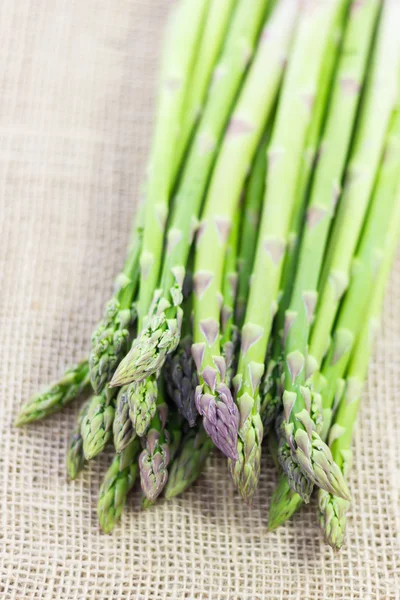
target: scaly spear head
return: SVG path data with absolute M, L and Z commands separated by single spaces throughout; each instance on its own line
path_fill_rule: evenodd
M 140 438 L 145 435 L 156 412 L 156 403 L 158 392 L 157 379 L 154 375 L 138 383 L 131 383 L 126 389 L 125 393 L 129 407 L 129 415 L 134 430 Z
M 229 389 L 224 383 L 216 384 L 215 393 L 203 392 L 203 386 L 199 385 L 196 389 L 195 398 L 196 406 L 199 414 L 203 416 L 203 424 L 204 428 L 216 446 L 229 458 L 236 461 L 238 457 L 237 445 L 239 422 L 239 412 Z
M 179 411 L 192 428 L 195 424 L 198 413 L 195 404 L 195 391 L 198 384 L 198 378 L 196 366 L 193 360 L 191 352 L 192 341 L 190 336 L 186 336 L 180 343 L 176 352 L 169 355 L 166 362 L 165 369 L 165 380 L 168 393 L 175 403 Z
M 298 494 L 303 502 L 309 503 L 313 488 L 313 482 L 303 472 L 298 464 L 294 460 L 290 446 L 285 441 L 282 436 L 280 436 L 278 452 L 278 456 L 281 466 L 287 477 L 288 484 L 293 491 Z
M 341 548 L 345 540 L 345 536 L 347 523 L 347 512 L 350 506 L 349 502 L 331 494 L 323 490 L 319 490 L 318 496 L 319 518 L 320 526 L 324 534 L 325 540 L 333 549 L 338 550 Z
M 302 429 L 299 429 L 295 432 L 294 439 L 296 446 L 295 454 L 296 460 L 302 470 L 316 485 L 329 492 L 346 500 L 351 501 L 351 496 L 342 472 L 338 465 L 334 461 L 329 447 L 322 440 L 316 431 L 312 431 L 311 435 Z
M 261 447 L 263 436 L 263 427 L 260 415 L 258 411 L 258 403 L 248 393 L 244 393 L 239 397 L 237 401 L 240 417 L 239 437 L 237 447 L 238 457 L 236 461 L 230 461 L 230 466 L 231 474 L 238 489 L 242 497 L 250 505 L 258 484 L 260 471 L 261 451 Z
M 81 429 L 81 433 L 83 440 L 83 449 L 86 460 L 90 460 L 102 452 L 107 444 L 110 440 L 112 435 L 112 429 L 115 411 L 113 403 L 108 401 L 105 393 L 93 397 L 89 405 L 88 411 L 82 422 Z
M 145 495 L 149 500 L 154 501 L 162 491 L 168 479 L 169 447 L 168 440 L 164 434 L 157 429 L 150 429 L 146 436 L 145 447 L 139 458 L 139 464 L 141 483 L 142 489 Z
M 123 511 L 129 491 L 131 490 L 136 480 L 138 469 L 138 465 L 136 460 L 122 469 L 120 463 L 120 454 L 114 459 L 107 472 L 100 489 L 97 509 L 100 526 L 105 533 L 109 533 L 113 530 Z
M 93 388 L 98 395 L 110 381 L 115 371 L 128 349 L 129 331 L 136 319 L 136 312 L 135 308 L 129 309 L 121 309 L 119 301 L 114 297 L 108 304 L 104 318 L 98 326 L 92 337 L 92 344 L 89 359 L 91 381 Z
M 160 297 L 148 324 L 133 342 L 131 349 L 119 365 L 111 381 L 111 386 L 121 386 L 135 381 L 139 381 L 158 372 L 165 363 L 166 356 L 175 350 L 179 344 L 182 322 L 182 309 L 178 306 L 172 305 L 162 297 Z

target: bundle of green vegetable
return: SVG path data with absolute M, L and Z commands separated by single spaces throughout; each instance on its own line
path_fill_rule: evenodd
M 111 442 L 116 453 L 100 489 L 98 507 L 100 526 L 109 533 L 121 515 L 129 491 L 140 478 L 146 508 L 163 492 L 166 500 L 180 494 L 196 481 L 211 451 L 217 447 L 228 459 L 229 471 L 243 499 L 250 504 L 258 482 L 263 439 L 268 434 L 270 450 L 281 473 L 271 501 L 269 527 L 273 529 L 288 519 L 318 489 L 320 523 L 328 542 L 337 549 L 343 544 L 347 510 L 351 500 L 348 484 L 352 434 L 390 269 L 400 231 L 400 98 L 398 92 L 400 68 L 400 2 L 393 0 L 182 0 L 173 9 L 164 47 L 158 107 L 145 188 L 146 204 L 139 210 L 126 262 L 103 318 L 93 334 L 88 360 L 68 370 L 61 379 L 23 407 L 16 421 L 19 426 L 53 414 L 92 387 L 94 393 L 80 411 L 67 453 L 67 468 L 71 480 Z

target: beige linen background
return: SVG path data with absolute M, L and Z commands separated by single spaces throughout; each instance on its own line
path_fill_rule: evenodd
M 251 510 L 239 500 L 228 477 L 225 461 L 214 455 L 198 483 L 181 498 L 140 513 L 138 492 L 131 496 L 121 524 L 110 537 L 99 532 L 96 515 L 97 490 L 110 455 L 100 456 L 75 483 L 67 483 L 64 464 L 67 439 L 78 409 L 78 404 L 42 423 L 17 431 L 12 424 L 19 407 L 37 389 L 58 376 L 68 364 L 84 355 L 92 327 L 99 318 L 124 254 L 144 168 L 151 130 L 160 38 L 169 2 L 162 0 L 2 0 L 0 7 L 0 471 L 0 599 L 5 600 L 44 599 L 156 600 L 167 599 L 275 600 L 340 599 L 399 599 L 400 345 L 400 262 L 394 272 L 386 301 L 383 325 L 356 434 L 355 464 L 351 480 L 355 504 L 350 515 L 347 546 L 337 555 L 324 544 L 315 521 L 315 502 L 304 508 L 292 521 L 274 533 L 267 533 L 268 501 L 277 476 L 268 459 L 264 458 L 260 486 Z

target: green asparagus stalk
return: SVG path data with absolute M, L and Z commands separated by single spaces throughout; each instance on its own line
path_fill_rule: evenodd
M 16 419 L 16 427 L 40 420 L 60 410 L 71 402 L 80 395 L 90 390 L 90 381 L 88 363 L 87 361 L 83 361 L 77 365 L 66 370 L 61 379 L 30 399 L 22 408 Z
M 218 297 L 221 292 L 225 251 L 229 232 L 246 176 L 267 121 L 271 114 L 280 84 L 298 10 L 298 3 L 284 1 L 278 4 L 263 32 L 262 39 L 230 121 L 212 178 L 197 243 L 194 280 L 195 302 L 194 344 L 192 351 L 200 377 L 200 384 L 196 391 L 196 406 L 203 419 L 203 426 L 218 448 L 229 458 L 237 460 L 237 434 L 239 422 L 238 411 L 225 380 L 226 364 L 221 354 L 219 331 L 219 310 Z M 227 186 L 229 179 L 229 193 Z
M 240 0 L 219 62 L 216 68 L 208 99 L 186 162 L 175 201 L 167 237 L 167 245 L 161 280 L 161 287 L 155 293 L 145 328 L 140 336 L 134 341 L 131 351 L 121 363 L 112 380 L 112 385 L 122 385 L 159 371 L 165 361 L 167 354 L 173 352 L 179 342 L 182 317 L 181 305 L 183 297 L 182 290 L 186 267 L 194 233 L 197 226 L 202 203 L 222 135 L 230 115 L 232 105 L 238 93 L 254 49 L 266 9 L 268 0 L 256 0 L 250 3 L 246 0 Z
M 181 414 L 177 411 L 169 409 L 167 427 L 170 439 L 169 442 L 169 458 L 171 462 L 174 459 L 179 450 L 182 441 L 183 433 L 183 418 Z
M 167 500 L 181 494 L 186 490 L 197 480 L 214 445 L 202 426 L 197 429 L 189 429 L 184 436 L 179 451 L 176 456 L 171 465 L 168 481 L 165 488 L 164 494 Z
M 143 217 L 144 207 L 141 207 L 134 226 L 129 251 L 123 270 L 116 279 L 114 296 L 106 304 L 104 317 L 95 330 L 92 335 L 89 359 L 91 382 L 96 394 L 100 394 L 111 379 L 120 361 L 127 354 L 130 335 L 137 316 L 134 300 L 137 293 L 140 271 L 139 261 L 142 247 L 143 235 Z
M 277 309 L 279 286 L 292 213 L 296 199 L 296 185 L 299 175 L 302 151 L 305 145 L 307 132 L 312 118 L 312 107 L 317 91 L 327 40 L 341 4 L 339 0 L 322 2 L 313 1 L 305 4 L 285 77 L 268 154 L 267 183 L 251 287 L 244 324 L 242 331 L 238 373 L 235 379 L 237 402 L 241 417 L 238 447 L 238 458 L 232 469 L 234 480 L 243 498 L 250 503 L 258 481 L 263 427 L 260 416 L 260 402 L 259 385 L 264 372 L 264 363 L 273 319 Z
M 310 373 L 319 367 L 330 342 L 330 333 L 336 316 L 340 301 L 348 285 L 351 263 L 368 206 L 380 159 L 391 114 L 396 102 L 400 54 L 400 39 L 396 30 L 400 9 L 399 3 L 390 1 L 384 3 L 378 33 L 377 45 L 374 52 L 372 69 L 361 111 L 346 176 L 343 194 L 330 238 L 328 257 L 319 283 L 320 294 L 310 340 L 308 367 Z M 371 138 L 375 143 L 370 143 Z
M 83 448 L 85 459 L 90 460 L 102 452 L 112 437 L 112 429 L 115 412 L 114 400 L 108 391 L 104 391 L 101 395 L 93 396 L 89 404 L 88 409 L 81 423 L 81 434 L 83 441 Z
M 238 338 L 238 330 L 234 319 L 238 277 L 237 268 L 237 260 L 240 220 L 237 214 L 233 220 L 233 224 L 229 236 L 227 244 L 223 277 L 221 304 L 221 347 L 226 366 L 226 382 L 230 387 L 235 365 L 235 355 Z
M 138 464 L 137 460 L 140 450 L 140 443 L 138 439 L 134 439 L 127 445 L 121 453 L 116 455 L 107 471 L 100 489 L 97 509 L 100 526 L 105 533 L 110 533 L 114 528 L 117 522 L 120 518 L 126 503 L 127 495 L 134 485 L 137 477 L 138 469 Z
M 83 439 L 81 433 L 81 426 L 89 408 L 90 400 L 87 400 L 78 413 L 77 422 L 75 427 L 71 434 L 68 447 L 66 459 L 67 474 L 71 480 L 74 480 L 82 470 L 86 462 L 83 450 Z
M 347 479 L 351 467 L 352 459 L 352 453 L 351 448 L 353 431 L 357 416 L 369 362 L 372 352 L 376 333 L 378 329 L 387 282 L 400 233 L 400 187 L 398 186 L 395 204 L 387 234 L 383 260 L 380 266 L 365 320 L 352 356 L 349 368 L 347 372 L 345 393 L 339 405 L 335 419 L 329 435 L 329 441 L 333 457 L 342 470 Z M 347 519 L 346 514 L 350 503 L 320 489 L 318 496 L 320 524 L 327 542 L 335 549 L 340 549 L 344 542 Z
M 247 189 L 244 199 L 244 209 L 241 216 L 242 222 L 240 234 L 240 245 L 238 259 L 238 279 L 237 290 L 236 311 L 235 320 L 238 328 L 240 329 L 243 323 L 249 290 L 249 285 L 255 254 L 262 202 L 264 196 L 266 172 L 266 157 L 268 137 L 266 135 L 259 146 L 249 178 Z
M 177 165 L 181 164 L 183 155 L 186 149 L 195 125 L 199 120 L 203 111 L 213 71 L 222 49 L 232 15 L 239 0 L 214 0 L 210 4 L 204 27 L 198 52 L 185 103 L 182 132 L 177 161 Z
M 168 414 L 168 408 L 163 396 L 162 385 L 158 392 L 156 412 L 152 420 L 148 431 L 144 439 L 144 449 L 140 455 L 139 460 L 139 464 L 141 484 L 142 489 L 145 495 L 150 501 L 154 501 L 162 491 L 168 479 L 168 472 L 167 468 L 170 460 L 170 450 L 169 445 L 170 437 L 166 426 Z
M 334 85 L 328 120 L 322 142 L 322 152 L 316 170 L 298 262 L 294 287 L 288 309 L 285 315 L 285 345 L 284 350 L 285 390 L 283 396 L 285 417 L 282 431 L 288 445 L 283 448 L 282 465 L 284 470 L 293 469 L 292 460 L 300 465 L 297 455 L 303 452 L 301 447 L 297 453 L 297 438 L 307 445 L 307 452 L 312 454 L 312 445 L 318 443 L 320 452 L 330 455 L 315 432 L 315 426 L 309 419 L 309 413 L 304 396 L 304 385 L 306 381 L 306 358 L 310 327 L 318 295 L 317 286 L 331 221 L 337 200 L 353 131 L 366 64 L 373 36 L 380 3 L 376 0 L 370 0 L 361 5 L 357 11 L 351 11 Z M 312 457 L 306 467 L 311 474 L 296 470 L 299 479 L 289 481 L 295 491 L 302 485 L 304 476 L 317 483 L 311 464 Z M 329 477 L 323 470 L 320 485 Z M 308 442 L 304 429 L 309 431 Z
M 175 21 L 166 51 L 166 56 L 162 71 L 162 78 L 153 143 L 150 155 L 146 191 L 146 205 L 142 251 L 140 259 L 141 274 L 138 304 L 139 322 L 138 331 L 142 329 L 143 321 L 147 314 L 157 285 L 162 257 L 165 228 L 171 194 L 173 190 L 176 158 L 171 148 L 179 147 L 183 122 L 184 105 L 187 95 L 191 72 L 193 68 L 209 3 L 209 0 L 183 0 L 176 9 Z

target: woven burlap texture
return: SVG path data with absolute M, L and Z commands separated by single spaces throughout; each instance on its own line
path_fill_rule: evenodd
M 110 537 L 99 532 L 95 506 L 100 481 L 111 455 L 100 456 L 75 483 L 67 483 L 64 464 L 68 437 L 78 409 L 78 403 L 43 423 L 17 431 L 12 423 L 20 406 L 31 394 L 63 372 L 63 368 L 86 354 L 90 333 L 111 290 L 113 278 L 122 263 L 145 166 L 152 121 L 160 40 L 169 2 L 160 0 L 4 0 L 0 4 L 0 421 L 0 599 L 5 600 L 44 599 L 115 600 L 129 597 L 136 600 L 187 599 L 243 600 L 372 599 L 391 600 L 399 597 L 399 526 L 400 324 L 400 262 L 395 268 L 385 306 L 382 333 L 378 341 L 355 439 L 355 464 L 351 478 L 354 503 L 350 516 L 347 546 L 337 555 L 323 543 L 315 518 L 315 502 L 301 510 L 292 521 L 274 533 L 267 533 L 268 503 L 277 476 L 268 458 L 263 459 L 261 482 L 252 509 L 244 505 L 235 492 L 222 457 L 213 456 L 199 482 L 182 497 L 140 513 L 140 493 L 132 494 L 120 525 Z

